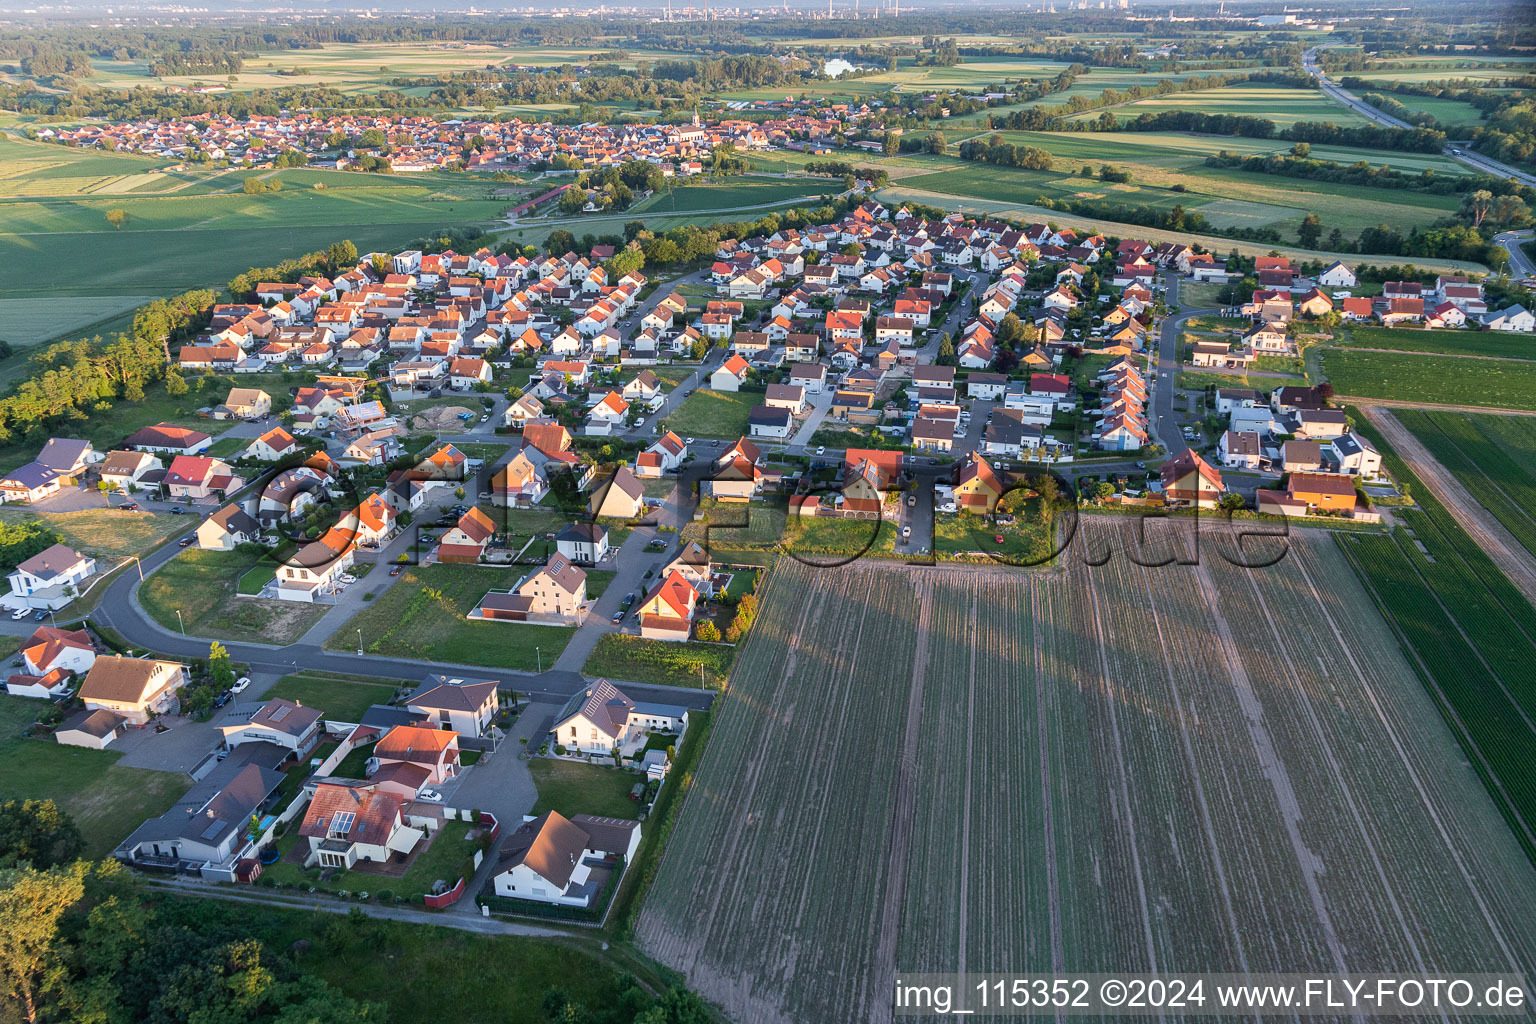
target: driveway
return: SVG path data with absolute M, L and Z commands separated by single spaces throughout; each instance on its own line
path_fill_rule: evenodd
M 555 703 L 530 703 L 494 752 L 487 752 L 455 782 L 438 787 L 443 792 L 445 804 L 459 808 L 485 810 L 495 814 L 505 830 L 514 828 L 533 807 L 537 795 L 526 760 L 520 755 L 537 749 L 540 740 L 548 731 L 559 709 Z
M 174 716 L 163 717 L 160 722 L 168 727 L 167 732 L 157 733 L 152 725 L 144 730 L 130 729 L 112 747 L 123 752 L 118 764 L 128 767 L 188 773 L 222 742 L 214 723 L 222 716 L 217 712 L 214 718 L 206 722 L 197 722 L 188 717 Z

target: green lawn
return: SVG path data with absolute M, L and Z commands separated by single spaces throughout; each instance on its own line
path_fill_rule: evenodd
M 587 569 L 586 574 L 586 588 L 588 600 L 595 600 L 603 594 L 616 576 L 617 572 L 613 570 L 605 570 Z
M 683 544 L 696 540 L 709 551 L 771 548 L 777 544 L 786 529 L 787 505 L 780 502 L 718 503 L 705 497 L 699 502 L 698 511 L 704 515 L 702 519 L 685 523 L 679 540 Z
M 309 671 L 303 671 L 283 678 L 265 693 L 266 697 L 282 697 L 322 711 L 327 718 L 356 723 L 373 704 L 388 704 L 393 700 L 398 683 L 393 681 Z
M 223 552 L 188 548 L 145 579 L 139 590 L 140 603 L 161 626 L 194 635 L 282 645 L 298 640 L 325 615 L 330 606 L 240 596 L 240 585 L 259 570 L 269 579 L 275 568 L 271 561 L 241 551 Z
M 388 591 L 343 626 L 324 644 L 328 650 L 355 650 L 358 629 L 362 629 L 365 651 L 389 656 L 453 662 L 500 668 L 534 670 L 539 664 L 550 668 L 574 632 L 574 627 L 541 626 L 522 623 L 470 621 L 464 618 L 490 589 L 508 589 L 523 576 L 527 568 L 494 568 L 465 565 L 436 564 L 409 568 Z
M 898 532 L 896 524 L 890 520 L 876 521 L 827 517 L 794 516 L 789 518 L 782 539 L 783 549 L 811 563 L 834 565 L 849 557 L 892 555 Z
M 1053 554 L 1054 531 L 1033 517 L 1038 502 L 1032 499 L 1028 506 L 1029 511 L 1010 526 L 996 525 L 990 518 L 971 514 L 939 515 L 935 517 L 933 549 L 940 557 L 974 557 L 971 553 L 982 552 L 984 557 L 994 557 L 1010 565 L 1043 565 Z M 999 535 L 1004 539 L 1001 544 L 995 540 Z
M 166 812 L 193 782 L 183 773 L 118 767 L 119 752 L 60 745 L 49 739 L 27 739 L 20 734 L 48 704 L 43 701 L 0 695 L 0 802 L 11 799 L 53 799 L 75 819 L 86 841 L 86 856 L 102 858 L 147 818 Z
M 692 687 L 701 685 L 701 666 L 703 670 L 703 684 L 715 690 L 723 687 L 735 660 L 737 648 L 731 645 L 653 640 L 624 634 L 610 633 L 602 636 L 581 671 L 588 676 L 652 684 Z
M 731 392 L 700 389 L 689 395 L 677 409 L 666 418 L 664 426 L 681 436 L 697 436 L 725 439 L 735 439 L 747 434 L 750 410 L 763 402 L 763 392 Z
M 13 522 L 40 519 L 63 535 L 65 544 L 105 562 L 113 562 L 133 554 L 144 555 L 158 547 L 168 538 L 191 528 L 195 520 L 189 516 L 182 517 L 146 512 L 124 512 L 113 509 L 90 509 L 60 513 L 39 513 L 23 508 L 0 508 L 0 521 Z M 103 564 L 98 567 L 104 571 L 110 564 Z
M 723 211 L 833 194 L 841 189 L 841 183 L 831 179 L 794 179 L 790 180 L 744 176 L 727 178 L 720 183 L 685 184 L 664 190 L 636 205 L 631 212 L 650 214 L 684 213 L 715 210 Z
M 1414 355 L 1353 351 L 1347 348 L 1330 348 L 1321 353 L 1323 371 L 1340 396 L 1349 396 L 1527 410 L 1536 409 L 1536 362 L 1511 360 L 1463 360 L 1452 356 Z
M 562 761 L 550 758 L 534 758 L 528 766 L 538 792 L 538 798 L 530 813 L 536 816 L 552 809 L 568 818 L 581 813 L 632 820 L 638 819 L 640 804 L 628 797 L 635 783 L 645 781 L 643 774 L 611 767 L 605 767 Z

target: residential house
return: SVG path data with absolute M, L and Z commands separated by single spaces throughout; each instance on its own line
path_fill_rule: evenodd
M 547 482 L 539 467 L 525 449 L 516 453 L 510 461 L 497 469 L 489 480 L 493 504 L 504 507 L 535 504 L 542 499 L 548 488 Z
M 100 469 L 100 480 L 110 489 L 122 492 L 130 492 L 163 479 L 163 465 L 158 457 L 145 452 L 116 450 L 109 452 Z M 153 481 L 148 479 L 152 474 L 157 478 Z
M 468 680 L 438 675 L 428 676 L 419 690 L 405 701 L 405 710 L 424 717 L 433 725 L 461 736 L 477 738 L 489 735 L 499 705 L 497 680 Z
M 61 485 L 73 485 L 78 483 L 91 466 L 103 461 L 104 456 L 96 451 L 89 440 L 61 438 L 51 438 L 44 444 L 35 461 L 53 471 Z
M 457 732 L 449 729 L 411 725 L 401 725 L 391 728 L 375 745 L 371 756 L 378 761 L 378 771 L 382 772 L 399 763 L 427 773 L 418 785 L 436 785 L 456 776 L 460 769 L 460 752 Z
M 1259 435 L 1254 432 L 1229 430 L 1224 432 L 1218 444 L 1218 448 L 1221 464 L 1228 468 L 1255 470 L 1259 468 L 1262 457 L 1262 452 Z
M 524 823 L 503 839 L 491 879 L 496 896 L 571 907 L 590 907 L 608 886 L 611 874 L 633 860 L 641 838 L 641 824 L 636 821 L 580 814 L 567 819 L 557 811 L 552 810 Z
M 1200 508 L 1214 508 L 1225 490 L 1220 473 L 1192 449 L 1186 449 L 1163 464 L 1159 471 L 1166 501 L 1170 504 L 1193 505 Z
M 126 439 L 125 446 L 136 450 L 181 455 L 196 455 L 206 450 L 212 443 L 212 438 L 208 434 L 162 422 L 136 431 Z
M 640 602 L 636 610 L 642 637 L 670 641 L 687 641 L 691 631 L 691 621 L 701 596 L 689 580 L 680 573 L 674 572 L 665 576 Z
M 445 563 L 477 563 L 483 558 L 494 536 L 495 525 L 488 515 L 476 506 L 461 516 L 456 524 L 441 537 L 437 551 L 437 561 Z
M 260 523 L 237 504 L 231 503 L 223 506 L 208 516 L 197 528 L 196 535 L 198 547 L 203 550 L 231 551 L 242 544 L 259 542 L 261 533 Z
M 268 393 L 260 389 L 235 387 L 231 388 L 224 402 L 213 410 L 213 419 L 231 419 L 252 420 L 261 418 L 270 414 L 272 409 L 272 399 Z
M 0 478 L 0 494 L 6 502 L 34 503 L 58 493 L 61 487 L 61 481 L 57 473 L 38 462 L 34 461 L 23 465 Z
M 644 512 L 644 488 L 631 469 L 625 465 L 618 467 L 608 479 L 593 491 L 588 503 L 588 510 L 592 515 L 625 519 L 639 518 Z
M 885 503 L 902 485 L 904 457 L 900 451 L 849 448 L 845 450 L 842 479 L 842 505 L 844 513 L 868 517 L 879 516 Z
M 563 555 L 557 553 L 551 556 L 545 565 L 523 579 L 506 595 L 487 595 L 482 604 L 482 618 L 521 621 L 534 619 L 570 623 L 578 621 L 586 598 L 586 573 Z
M 219 459 L 207 456 L 195 456 L 179 455 L 173 459 L 164 479 L 164 485 L 171 498 L 192 501 L 203 501 L 215 498 L 220 499 L 243 486 L 244 482 L 227 463 Z
M 96 573 L 96 560 L 61 544 L 55 544 L 21 562 L 8 577 L 11 593 L 5 602 L 8 607 L 58 610 L 68 605 L 79 593 L 83 582 Z
M 96 657 L 80 688 L 79 696 L 88 711 L 102 710 L 114 713 L 133 725 L 144 725 L 152 717 L 166 711 L 176 703 L 175 693 L 188 682 L 185 667 L 175 662 L 110 655 Z
M 1382 457 L 1369 440 L 1354 432 L 1349 432 L 1328 440 L 1326 450 L 1332 463 L 1339 473 L 1373 479 L 1380 476 L 1382 471 Z
M 753 406 L 749 413 L 749 436 L 760 439 L 785 440 L 790 436 L 794 427 L 793 415 L 787 408 L 764 405 Z
M 700 492 L 717 500 L 735 502 L 748 501 L 761 493 L 764 479 L 764 457 L 757 445 L 742 437 L 715 459 L 708 478 L 700 481 Z
M 243 458 L 272 462 L 297 453 L 301 450 L 293 436 L 286 430 L 279 426 L 266 431 L 248 446 L 242 454 Z
M 606 527 L 596 522 L 588 521 L 570 524 L 556 536 L 556 547 L 558 552 L 572 563 L 588 565 L 594 565 L 602 561 L 609 554 L 608 531 Z
M 272 698 L 259 705 L 245 705 L 252 709 L 248 717 L 236 710 L 219 727 L 225 746 L 231 748 L 248 743 L 269 743 L 291 752 L 296 758 L 306 755 L 316 744 L 322 732 L 322 711 L 282 698 Z
M 987 459 L 979 454 L 971 453 L 959 466 L 956 472 L 953 491 L 957 505 L 962 511 L 990 513 L 996 511 L 998 502 L 1006 490 L 1006 486 Z
M 714 390 L 727 391 L 739 391 L 750 371 L 750 364 L 738 354 L 733 354 L 710 375 L 710 388 Z
M 308 861 L 324 868 L 348 870 L 359 862 L 386 863 L 395 855 L 406 857 L 424 837 L 424 832 L 404 824 L 402 811 L 405 801 L 398 793 L 385 790 L 381 785 L 322 781 L 316 786 L 298 833 L 308 839 L 310 848 Z

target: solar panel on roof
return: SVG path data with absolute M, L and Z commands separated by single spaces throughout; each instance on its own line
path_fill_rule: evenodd
M 224 826 L 223 822 L 215 820 L 205 828 L 200 838 L 210 840 L 216 838 L 222 830 Z
M 292 709 L 289 705 L 283 705 L 274 710 L 271 716 L 271 721 L 276 722 L 280 722 L 285 719 Z

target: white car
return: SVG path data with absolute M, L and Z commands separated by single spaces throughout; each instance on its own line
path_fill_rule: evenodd
M 30 609 L 23 607 L 13 612 L 11 616 L 12 620 L 20 620 L 26 618 L 31 613 Z
M 443 798 L 441 793 L 435 790 L 427 789 L 429 790 L 423 790 L 419 793 L 417 798 L 424 801 L 433 802 L 441 802 Z
M 958 511 L 957 505 L 952 502 L 951 502 L 940 505 L 937 510 L 944 513 L 954 513 Z
M 816 450 L 816 455 L 820 456 L 824 455 L 826 450 L 824 446 L 818 446 Z
M 230 693 L 242 693 L 252 682 L 251 678 L 247 676 L 242 676 L 230 688 Z
M 348 585 L 355 583 L 357 579 L 354 575 L 348 574 L 341 574 L 338 578 L 341 583 Z

